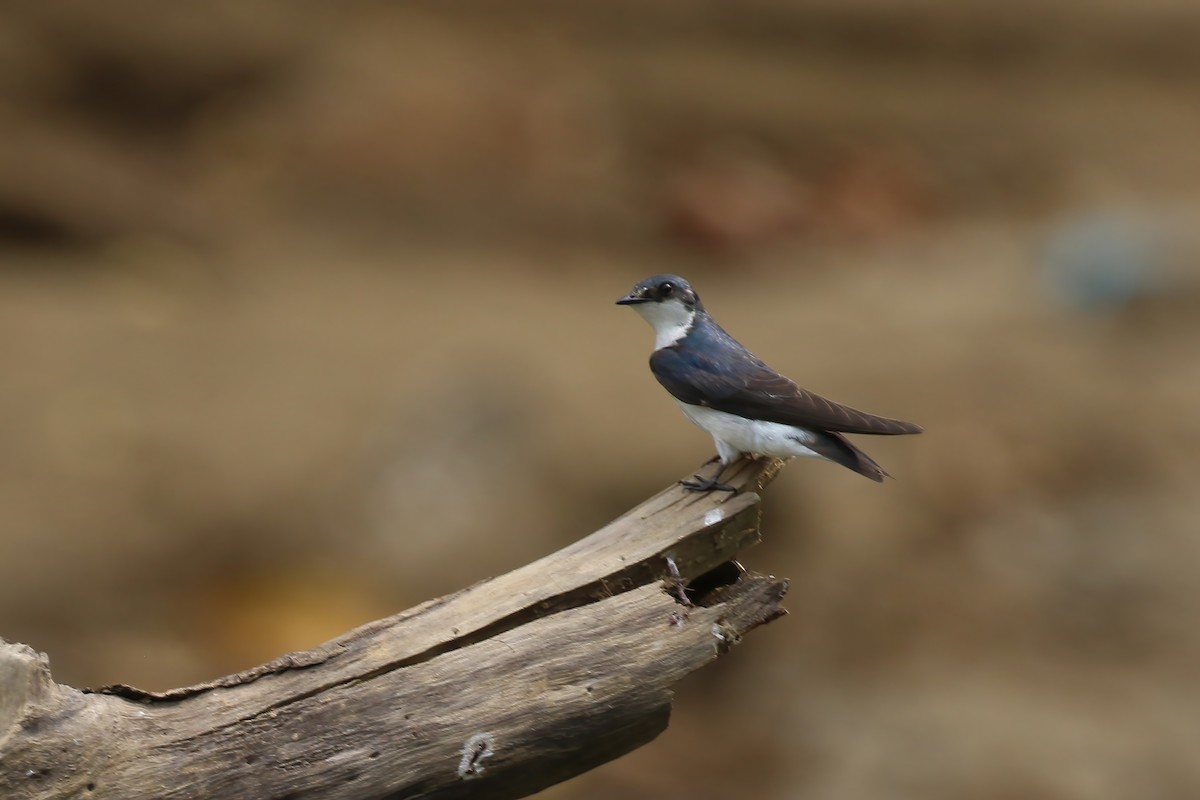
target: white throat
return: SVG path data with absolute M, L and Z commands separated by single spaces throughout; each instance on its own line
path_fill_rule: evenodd
M 655 350 L 673 345 L 688 334 L 693 324 L 696 311 L 689 308 L 677 299 L 670 299 L 662 302 L 648 302 L 635 305 L 634 309 L 653 327 L 656 335 Z

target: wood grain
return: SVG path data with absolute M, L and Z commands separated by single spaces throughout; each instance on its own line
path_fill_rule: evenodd
M 781 461 L 742 461 L 728 480 L 739 492 L 700 495 L 669 488 L 582 540 L 517 570 L 357 629 L 319 647 L 204 684 L 158 693 L 121 685 L 90 692 L 53 683 L 46 658 L 23 645 L 0 643 L 0 798 L 145 798 L 319 798 L 366 800 L 373 798 L 521 797 L 583 772 L 650 741 L 668 725 L 672 683 L 727 651 L 747 631 L 780 615 L 786 582 L 745 573 L 730 560 L 759 539 L 759 489 L 779 471 Z M 663 582 L 668 555 L 676 562 L 696 605 L 686 608 Z

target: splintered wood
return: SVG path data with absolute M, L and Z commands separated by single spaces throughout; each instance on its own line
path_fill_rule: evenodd
M 667 726 L 673 683 L 724 653 L 748 631 L 781 615 L 786 582 L 747 573 L 731 561 L 740 550 L 759 541 L 759 489 L 777 474 L 781 461 L 740 462 L 729 482 L 737 493 L 694 494 L 672 486 L 581 541 L 519 569 L 355 630 L 319 647 L 204 684 L 158 693 L 121 685 L 90 692 L 53 683 L 46 658 L 25 645 L 0 643 L 0 798 L 37 800 L 68 797 L 122 800 L 289 798 L 369 799 L 374 798 L 523 797 L 611 760 L 651 740 Z

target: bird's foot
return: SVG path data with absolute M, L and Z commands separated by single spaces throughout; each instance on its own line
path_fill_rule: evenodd
M 695 475 L 693 480 L 681 480 L 680 485 L 689 491 L 704 492 L 716 491 L 735 492 L 735 487 L 729 485 L 718 481 L 716 476 L 706 479 L 702 479 L 699 475 Z
M 689 491 L 703 492 L 718 491 L 735 492 L 736 488 L 720 482 L 720 478 L 730 464 L 722 462 L 719 456 L 716 461 L 720 462 L 714 475 L 710 478 L 701 478 L 699 474 L 694 475 L 692 480 L 681 480 L 679 484 Z

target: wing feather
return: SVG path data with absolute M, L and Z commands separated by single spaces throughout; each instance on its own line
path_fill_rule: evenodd
M 688 338 L 692 340 L 686 348 L 676 345 L 659 349 L 651 357 L 649 366 L 658 380 L 677 400 L 749 418 L 820 430 L 862 434 L 899 435 L 920 433 L 923 428 L 912 423 L 878 416 L 836 403 L 807 390 L 772 369 L 738 343 L 709 318 L 694 328 Z

